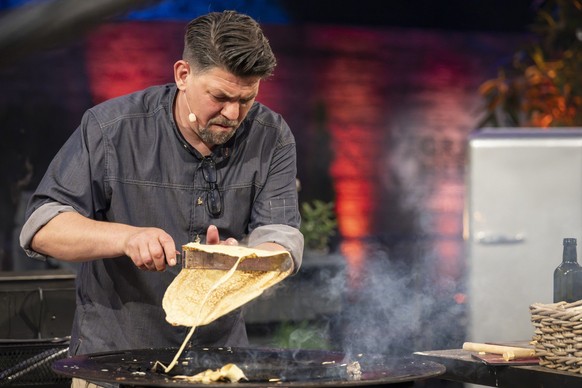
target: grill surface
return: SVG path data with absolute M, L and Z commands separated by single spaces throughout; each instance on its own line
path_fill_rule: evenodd
M 233 363 L 243 370 L 249 381 L 242 381 L 234 384 L 222 382 L 203 386 L 240 387 L 293 386 L 315 387 L 326 386 L 353 386 L 374 385 L 405 382 L 425 378 L 434 377 L 444 373 L 445 369 L 441 364 L 408 358 L 390 358 L 385 356 L 360 354 L 351 356 L 344 353 L 314 350 L 261 349 L 243 348 L 196 348 L 184 352 L 177 366 L 168 374 L 151 370 L 156 360 L 166 365 L 171 361 L 177 350 L 173 348 L 119 351 L 78 356 L 57 361 L 52 365 L 55 371 L 70 377 L 77 377 L 97 382 L 114 383 L 124 386 L 140 386 L 181 387 L 198 385 L 173 379 L 172 375 L 193 375 L 208 369 L 217 369 L 228 363 Z M 347 371 L 346 364 L 356 361 L 360 364 L 362 373 L 360 379 L 353 379 Z

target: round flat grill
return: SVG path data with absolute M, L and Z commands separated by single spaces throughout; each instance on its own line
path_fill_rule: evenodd
M 382 355 L 354 354 L 321 350 L 264 349 L 248 348 L 226 348 L 194 348 L 184 351 L 175 367 L 167 374 L 153 368 L 156 360 L 168 365 L 177 352 L 177 348 L 147 349 L 110 352 L 76 356 L 56 361 L 52 366 L 54 371 L 67 376 L 80 378 L 94 382 L 119 384 L 120 386 L 151 387 L 216 386 L 225 387 L 270 387 L 275 385 L 283 387 L 360 386 L 381 385 L 411 381 L 439 376 L 445 372 L 445 367 L 438 363 L 420 360 L 410 357 L 390 357 Z M 229 363 L 236 364 L 244 373 L 248 379 L 237 383 L 219 382 L 208 384 L 186 382 L 172 377 L 178 375 L 192 376 L 209 369 L 216 370 Z M 358 366 L 361 373 L 354 373 L 354 366 Z

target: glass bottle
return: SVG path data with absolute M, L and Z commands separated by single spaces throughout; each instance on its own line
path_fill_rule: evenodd
M 563 252 L 562 263 L 554 270 L 554 302 L 565 301 L 569 303 L 582 299 L 582 268 L 577 261 L 577 240 L 574 238 L 563 238 Z

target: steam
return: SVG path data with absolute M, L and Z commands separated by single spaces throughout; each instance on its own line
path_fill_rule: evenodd
M 301 348 L 308 343 L 313 343 L 314 337 L 327 338 L 331 350 L 339 350 L 349 354 L 368 353 L 394 355 L 410 355 L 416 351 L 460 347 L 464 337 L 464 305 L 452 303 L 449 296 L 456 292 L 458 285 L 448 284 L 436 286 L 430 270 L 426 263 L 430 258 L 423 260 L 408 260 L 404 258 L 392 257 L 386 251 L 376 249 L 367 255 L 357 288 L 348 288 L 349 265 L 342 271 L 334 271 L 324 268 L 319 272 L 318 283 L 311 285 L 326 292 L 313 292 L 313 299 L 309 303 L 326 306 L 341 297 L 341 309 L 338 313 L 330 314 L 319 320 L 319 326 L 310 330 L 300 326 L 289 334 L 289 345 L 293 348 Z
M 435 268 L 443 264 L 437 260 L 440 253 L 435 250 L 435 241 L 427 238 L 390 244 L 386 242 L 372 241 L 364 242 L 365 249 L 364 260 L 354 283 L 354 263 L 349 262 L 350 258 L 340 254 L 329 255 L 325 260 L 307 253 L 304 257 L 304 263 L 298 274 L 286 279 L 271 289 L 266 290 L 261 299 L 249 304 L 247 312 L 251 322 L 284 322 L 276 326 L 261 326 L 265 331 L 257 331 L 251 346 L 297 349 L 321 349 L 339 351 L 348 355 L 369 354 L 380 354 L 392 356 L 409 356 L 415 352 L 441 349 L 460 348 L 465 338 L 466 323 L 463 287 L 451 277 L 439 276 Z M 269 316 L 275 320 L 267 321 L 265 316 Z

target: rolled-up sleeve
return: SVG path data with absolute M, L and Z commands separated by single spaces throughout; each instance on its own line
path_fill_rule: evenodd
M 35 234 L 54 217 L 63 212 L 76 212 L 73 207 L 54 202 L 50 202 L 44 204 L 33 212 L 23 226 L 20 235 L 20 244 L 21 246 L 29 257 L 41 260 L 46 260 L 46 256 L 32 250 L 31 245 L 32 240 Z
M 45 260 L 45 256 L 31 250 L 31 242 L 35 234 L 54 217 L 61 213 L 73 211 L 90 218 L 98 218 L 99 211 L 106 206 L 103 186 L 105 170 L 104 163 L 105 155 L 101 128 L 89 110 L 84 116 L 81 124 L 59 151 L 49 166 L 45 175 L 31 198 L 26 211 L 25 221 L 20 236 L 20 244 L 29 257 Z
M 283 246 L 290 252 L 294 263 L 294 272 L 298 271 L 301 265 L 304 245 L 304 240 L 303 236 L 298 229 L 287 225 L 277 224 L 272 224 L 259 227 L 253 230 L 248 237 L 248 245 L 252 247 L 264 243 L 273 242 Z
M 268 159 L 269 165 L 262 170 L 267 172 L 263 186 L 254 201 L 249 228 L 249 247 L 266 242 L 273 242 L 283 246 L 291 253 L 295 266 L 293 270 L 297 271 L 301 266 L 304 240 L 299 228 L 301 220 L 298 207 L 298 199 L 296 183 L 296 149 L 295 140 L 286 122 L 282 118 L 276 124 L 278 134 L 275 143 L 271 145 L 272 157 Z M 267 152 L 266 148 L 263 153 Z

